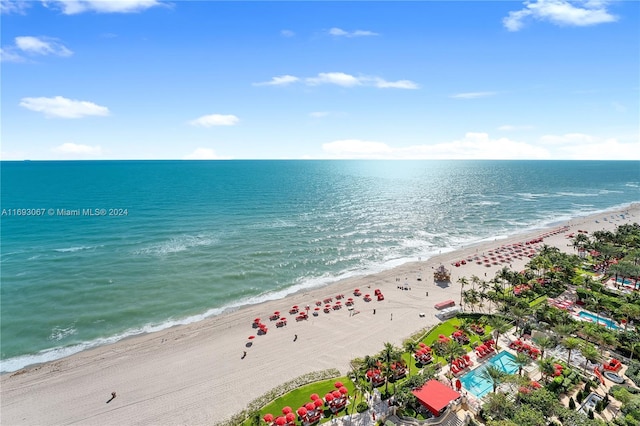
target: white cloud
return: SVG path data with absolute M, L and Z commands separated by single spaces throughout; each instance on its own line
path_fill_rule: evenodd
M 536 0 L 523 3 L 526 8 L 516 11 L 509 12 L 508 16 L 503 19 L 503 25 L 510 31 L 519 31 L 524 25 L 524 21 L 528 18 L 544 21 L 548 21 L 559 26 L 584 26 L 595 25 L 603 23 L 615 22 L 618 18 L 607 11 L 607 1 L 586 1 L 552 0 Z
M 394 82 L 390 82 L 380 78 L 375 78 L 375 86 L 379 88 L 387 88 L 410 89 L 418 89 L 419 85 L 416 83 L 409 80 L 399 80 Z
M 465 93 L 460 93 L 452 95 L 449 97 L 456 99 L 474 99 L 486 97 L 490 97 L 496 95 L 496 92 L 469 92 Z
M 213 149 L 207 148 L 197 148 L 191 153 L 183 157 L 183 159 L 188 160 L 207 160 L 220 159 L 220 158 Z
M 615 138 L 603 138 L 587 134 L 579 133 L 571 133 L 562 135 L 545 135 L 540 138 L 540 142 L 556 152 L 559 158 L 568 158 L 578 160 L 615 160 L 626 159 L 631 160 L 640 159 L 640 143 L 637 138 L 631 142 L 624 143 Z
M 51 98 L 41 97 L 36 98 L 26 97 L 21 99 L 20 106 L 36 112 L 42 112 L 47 118 L 79 118 L 87 116 L 105 116 L 109 115 L 109 111 L 107 107 L 101 106 L 91 102 L 85 101 L 73 100 L 59 96 Z
M 239 118 L 234 115 L 211 114 L 209 115 L 202 116 L 189 122 L 190 125 L 202 127 L 225 126 L 231 126 L 235 125 L 239 122 Z
M 377 159 L 538 159 L 549 158 L 549 152 L 545 149 L 534 146 L 523 142 L 513 141 L 505 138 L 491 139 L 488 134 L 469 132 L 460 140 L 434 144 L 415 145 L 403 147 L 392 147 L 385 143 L 357 140 L 340 140 L 321 145 L 323 150 L 330 158 Z
M 284 37 L 291 37 L 295 36 L 295 33 L 293 31 L 285 29 L 284 29 L 280 31 L 280 34 Z
M 55 39 L 46 37 L 20 36 L 15 38 L 15 43 L 18 49 L 19 49 L 26 53 L 40 55 L 53 55 L 66 57 L 70 56 L 74 53 Z
M 26 13 L 26 9 L 30 7 L 29 2 L 24 0 L 0 0 L 0 14 L 18 14 L 23 15 Z
M 339 28 L 334 27 L 327 31 L 330 35 L 338 37 L 354 37 L 373 36 L 377 36 L 378 34 L 374 32 L 366 30 L 357 30 L 349 32 Z
M 340 72 L 330 72 L 328 73 L 320 73 L 315 77 L 308 78 L 305 80 L 308 85 L 333 84 L 345 87 L 350 87 L 360 85 L 362 84 L 360 79 L 349 74 L 344 73 Z
M 26 60 L 25 58 L 15 52 L 15 48 L 10 47 L 8 48 L 0 48 L 0 61 L 5 62 L 14 62 L 18 63 L 21 62 L 25 62 Z
M 80 144 L 72 143 L 68 142 L 58 146 L 52 149 L 52 151 L 58 153 L 75 155 L 86 156 L 98 156 L 102 154 L 102 148 L 99 146 L 92 146 Z
M 41 0 L 44 5 L 52 4 L 60 8 L 64 14 L 69 15 L 77 14 L 85 12 L 112 13 L 134 13 L 142 11 L 155 6 L 161 5 L 161 2 L 154 0 L 118 0 L 114 1 L 108 0 Z
M 273 77 L 270 81 L 267 82 L 253 83 L 254 86 L 262 86 L 267 85 L 278 86 L 282 86 L 291 84 L 300 80 L 299 78 L 291 75 L 284 75 L 280 76 Z
M 331 84 L 344 87 L 371 86 L 379 88 L 414 89 L 419 89 L 419 84 L 409 80 L 387 81 L 384 78 L 363 76 L 357 77 L 353 75 L 341 72 L 325 72 L 319 73 L 314 77 L 308 77 L 303 79 L 290 75 L 286 75 L 274 77 L 268 82 L 253 83 L 254 86 L 263 86 L 267 85 L 276 86 L 283 86 L 298 82 L 303 82 L 309 86 L 316 86 L 326 84 Z

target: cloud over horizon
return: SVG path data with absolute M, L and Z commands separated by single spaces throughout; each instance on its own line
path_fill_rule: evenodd
M 93 146 L 68 142 L 58 146 L 52 149 L 52 151 L 57 153 L 66 154 L 85 156 L 97 156 L 102 155 L 102 149 L 99 145 Z

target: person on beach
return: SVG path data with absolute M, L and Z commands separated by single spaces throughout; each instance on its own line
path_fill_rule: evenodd
M 244 351 L 242 356 L 241 359 L 244 359 L 246 357 L 247 353 L 248 352 Z
M 375 316 L 376 312 L 376 309 L 373 309 L 373 313 Z
M 295 333 L 293 341 L 295 341 L 293 342 L 297 341 L 298 335 L 297 337 L 297 333 L 296 335 Z
M 392 322 L 393 318 L 393 314 L 391 313 L 390 321 L 391 320 Z
M 112 400 L 116 398 L 116 393 L 115 391 L 111 393 L 111 397 L 110 399 L 106 401 L 106 403 L 110 403 Z

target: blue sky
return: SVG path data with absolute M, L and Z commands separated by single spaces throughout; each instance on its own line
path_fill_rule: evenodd
M 290 159 L 376 158 L 393 159 L 640 159 L 640 3 L 635 1 L 567 0 L 494 1 L 328 2 L 108 1 L 2 1 L 1 30 L 1 154 L 3 160 L 110 159 Z

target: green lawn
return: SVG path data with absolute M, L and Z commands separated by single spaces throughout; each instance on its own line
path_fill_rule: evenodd
M 310 395 L 316 392 L 322 399 L 329 392 L 335 390 L 334 384 L 339 381 L 349 390 L 349 395 L 352 396 L 354 392 L 354 386 L 351 380 L 346 376 L 330 379 L 318 382 L 312 383 L 294 390 L 276 399 L 266 406 L 262 408 L 259 412 L 262 418 L 265 414 L 270 413 L 275 417 L 282 415 L 282 409 L 287 406 L 291 407 L 295 413 L 300 407 L 309 402 L 311 402 Z M 320 423 L 328 422 L 331 419 L 330 410 L 325 410 L 325 417 Z M 251 426 L 250 419 L 241 424 L 244 426 Z M 339 416 L 346 415 L 344 410 L 339 413 Z M 352 401 L 351 404 L 347 405 L 347 409 L 351 410 Z

